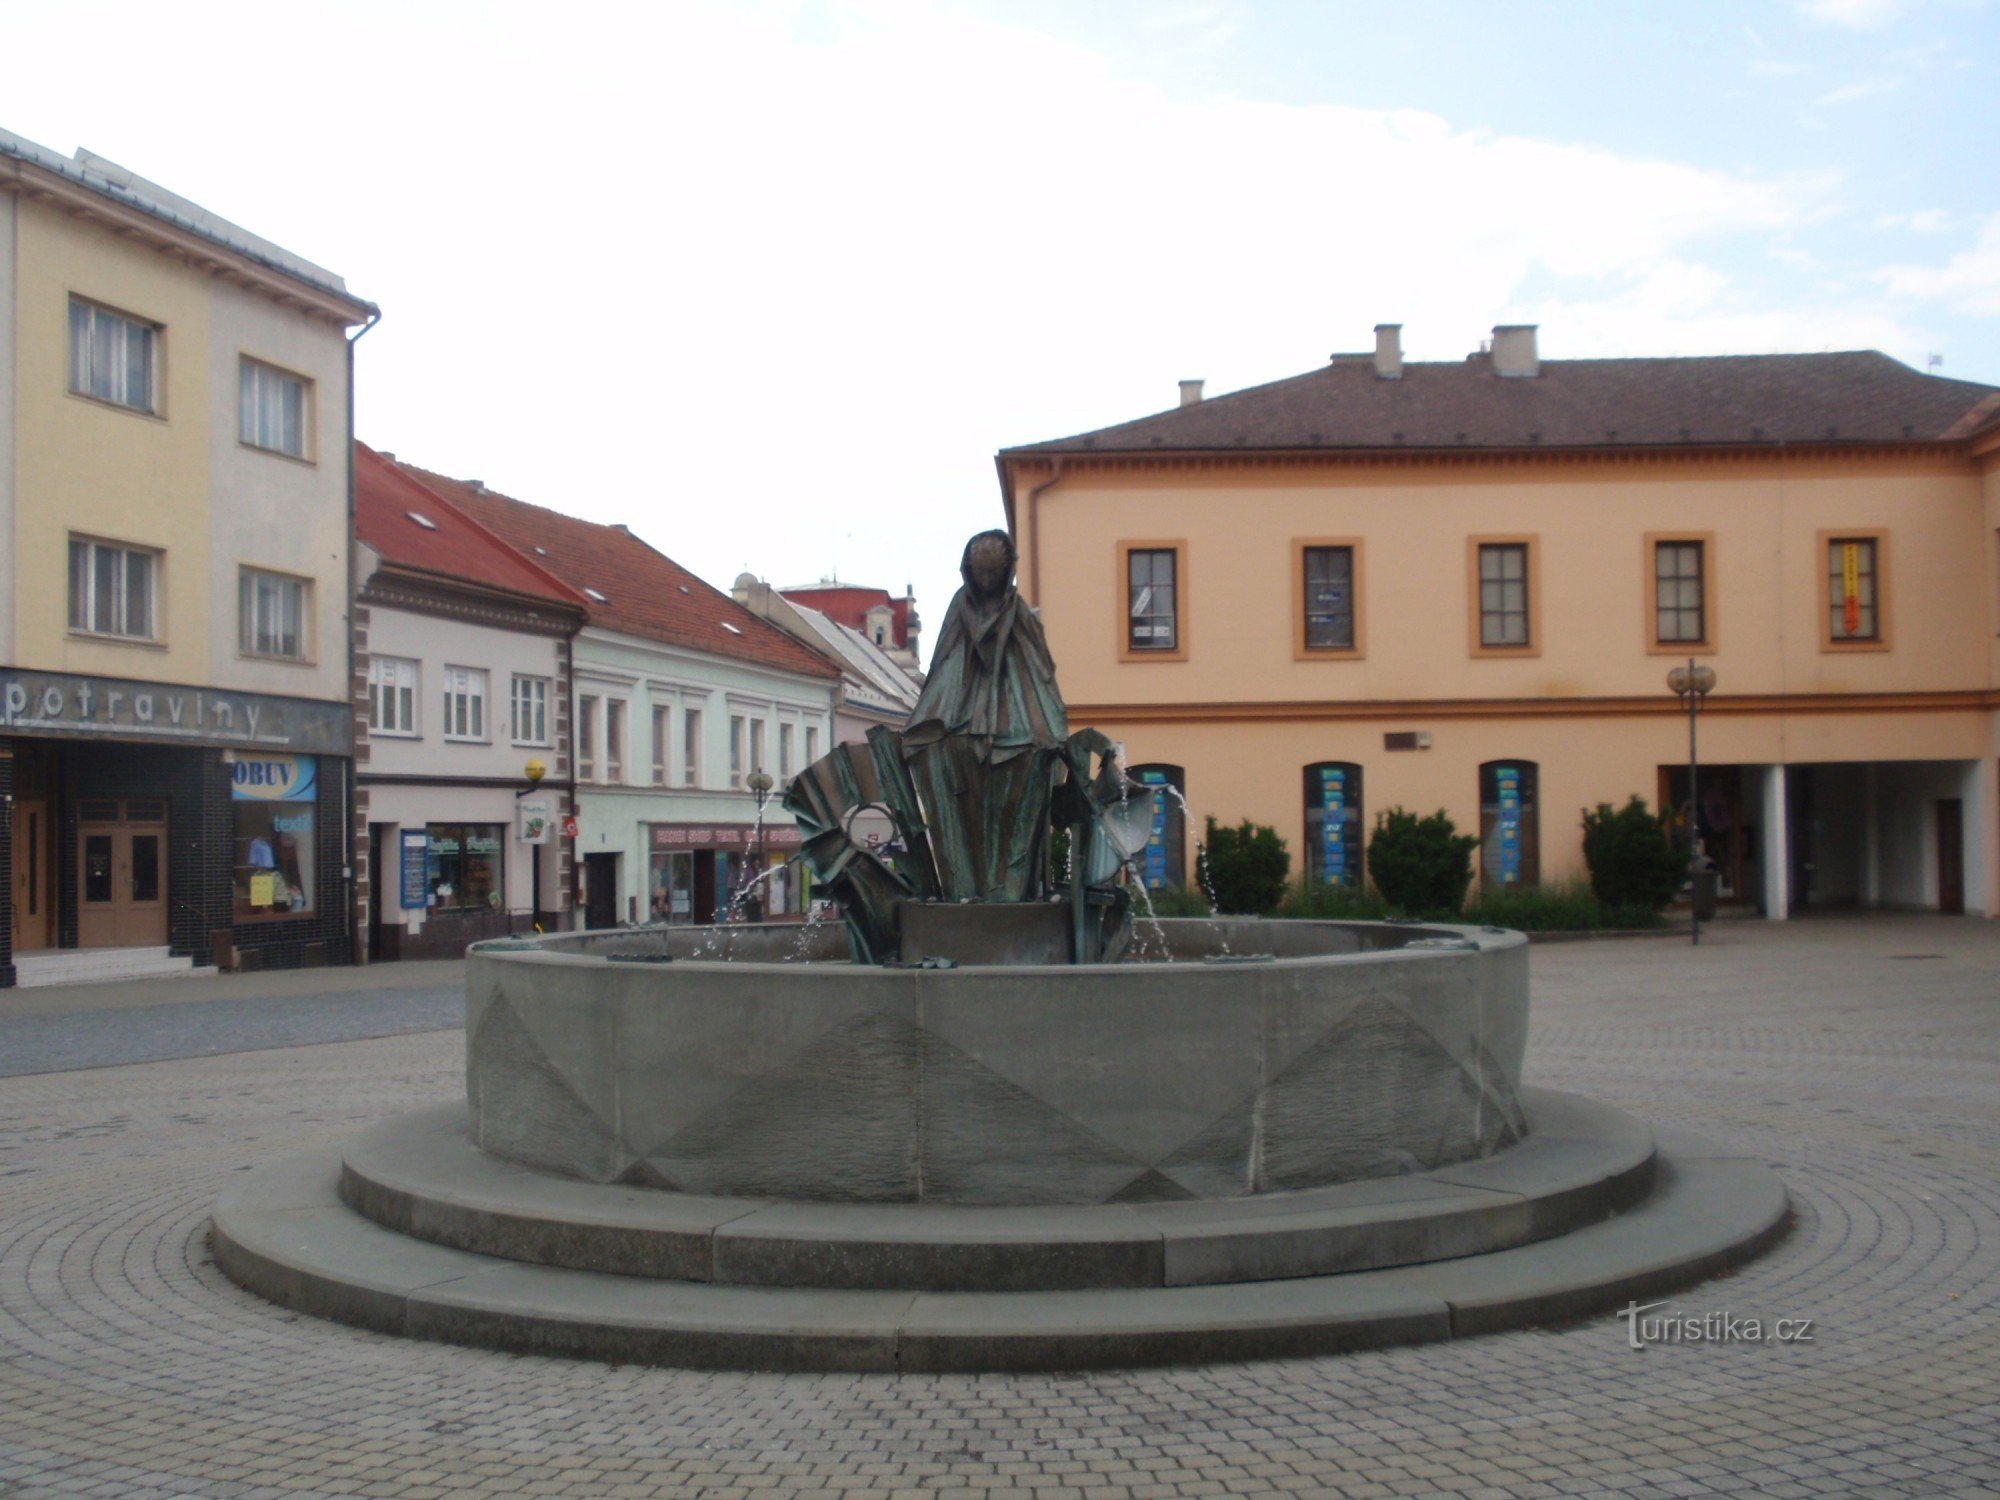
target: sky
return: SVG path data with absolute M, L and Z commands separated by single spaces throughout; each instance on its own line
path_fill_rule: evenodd
M 10 53 L 50 65 L 9 71 L 0 126 L 66 153 L 85 146 L 338 273 L 385 314 L 356 350 L 359 435 L 403 458 L 580 516 L 623 523 L 722 589 L 746 569 L 782 586 L 828 577 L 916 592 L 930 645 L 946 611 L 964 539 L 1003 520 L 994 452 L 1170 408 L 1181 378 L 1203 378 L 1211 395 L 1306 371 L 1399 321 L 1408 358 L 1458 360 L 1500 323 L 1537 322 L 1544 358 L 1878 348 L 1921 369 L 2000 385 L 1999 0 L 1298 0 L 740 0 L 632 5 L 0 2 Z

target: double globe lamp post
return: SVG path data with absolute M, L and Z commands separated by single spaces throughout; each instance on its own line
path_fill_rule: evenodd
M 1692 943 L 1699 945 L 1702 901 L 1701 877 L 1705 864 L 1701 834 L 1696 721 L 1701 703 L 1717 684 L 1715 670 L 1690 659 L 1685 667 L 1675 666 L 1667 675 L 1667 687 L 1686 704 L 1688 719 L 1689 818 L 1689 866 L 1691 927 Z

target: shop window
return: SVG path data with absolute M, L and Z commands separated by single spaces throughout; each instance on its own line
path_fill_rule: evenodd
M 511 693 L 511 738 L 516 745 L 548 746 L 547 711 L 551 681 L 544 677 L 515 674 L 512 678 Z
M 245 356 L 239 361 L 239 438 L 244 444 L 301 459 L 308 458 L 311 382 Z
M 1481 842 L 1479 856 L 1483 884 L 1488 888 L 1539 884 L 1538 767 L 1533 761 L 1489 761 L 1480 767 Z
M 654 923 L 686 924 L 694 921 L 694 854 L 689 851 L 656 851 L 650 854 L 649 885 L 649 918 Z
M 1825 617 L 1827 621 L 1826 643 L 1830 646 L 1880 647 L 1886 644 L 1883 556 L 1886 549 L 1882 532 L 1825 535 Z
M 160 554 L 153 550 L 72 537 L 69 542 L 68 624 L 72 631 L 137 640 L 156 640 L 155 604 Z
M 158 411 L 160 326 L 72 296 L 69 302 L 69 391 L 135 411 L 156 415 Z
M 432 912 L 499 909 L 504 903 L 504 826 L 495 824 L 433 824 L 427 826 L 427 905 Z
M 1126 657 L 1155 655 L 1184 656 L 1185 634 L 1182 612 L 1184 589 L 1181 543 L 1136 543 L 1121 545 L 1123 597 L 1126 605 L 1122 655 Z
M 239 571 L 239 645 L 243 654 L 295 661 L 306 660 L 309 649 L 306 626 L 309 583 L 301 578 L 246 567 Z
M 317 761 L 307 756 L 250 756 L 242 753 L 230 767 L 232 787 L 234 917 L 239 921 L 309 914 L 316 909 L 315 821 L 317 797 Z
M 369 670 L 370 726 L 372 734 L 413 736 L 418 733 L 416 713 L 418 682 L 418 663 L 413 660 L 377 656 L 371 659 Z
M 1178 888 L 1185 883 L 1187 818 L 1185 814 L 1185 773 L 1183 767 L 1166 764 L 1146 764 L 1127 768 L 1127 778 L 1146 790 L 1152 801 L 1152 821 L 1148 841 L 1136 863 L 1147 890 Z M 1058 878 L 1064 878 L 1065 872 L 1057 871 Z
M 443 669 L 444 687 L 444 734 L 447 739 L 481 741 L 487 739 L 486 712 L 488 673 L 483 669 L 447 666 Z
M 1304 800 L 1307 878 L 1317 884 L 1360 884 L 1363 874 L 1363 768 L 1353 763 L 1326 762 L 1309 765 L 1304 769 Z

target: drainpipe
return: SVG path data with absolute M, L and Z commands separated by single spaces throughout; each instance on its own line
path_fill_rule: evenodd
M 1050 478 L 1030 490 L 1027 497 L 1027 512 L 1030 528 L 1029 552 L 1028 557 L 1031 586 L 1029 592 L 1031 605 L 1039 607 L 1039 585 L 1040 581 L 1039 554 L 1040 531 L 1038 505 L 1041 495 L 1060 481 L 1064 475 L 1064 458 L 1056 455 L 1053 459 L 1053 470 Z
M 346 339 L 346 446 L 344 454 L 347 468 L 346 520 L 348 616 L 346 666 L 343 694 L 351 720 L 353 711 L 353 681 L 356 664 L 352 613 L 358 590 L 356 566 L 356 487 L 354 453 L 357 438 L 354 369 L 354 346 L 381 321 L 381 310 L 373 304 L 367 304 L 367 319 L 358 331 Z M 350 734 L 350 754 L 344 760 L 342 813 L 345 838 L 345 907 L 350 927 L 350 963 L 357 966 L 366 964 L 367 933 L 357 919 L 354 896 L 357 848 L 366 851 L 352 823 L 356 806 L 355 735 Z M 371 870 L 371 902 L 380 901 L 379 871 Z

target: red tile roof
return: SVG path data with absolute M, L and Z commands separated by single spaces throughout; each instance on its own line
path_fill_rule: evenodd
M 503 495 L 478 483 L 458 480 L 398 461 L 403 474 L 459 507 L 497 535 L 585 596 L 590 623 L 631 635 L 813 677 L 836 678 L 840 671 L 817 653 L 759 617 L 620 526 L 592 523 Z
M 819 611 L 838 623 L 865 635 L 869 610 L 885 604 L 891 608 L 891 645 L 900 648 L 908 646 L 908 618 L 913 602 L 908 598 L 894 598 L 884 589 L 834 583 L 782 588 L 779 593 L 787 599 Z
M 393 461 L 358 441 L 355 447 L 355 522 L 357 538 L 392 565 L 576 607 L 586 604 L 582 595 L 548 570 L 522 554 L 442 496 L 406 474 Z
M 1401 379 L 1380 379 L 1368 358 L 1343 358 L 1311 372 L 1075 436 L 1002 450 L 1001 458 L 1042 454 L 1254 449 L 1527 449 L 1930 441 L 1954 441 L 1985 420 L 1979 409 L 2000 393 L 1991 386 L 1924 375 L 1877 351 L 1816 354 L 1541 361 L 1538 377 L 1496 377 L 1489 356 L 1448 363 L 1405 363 Z

